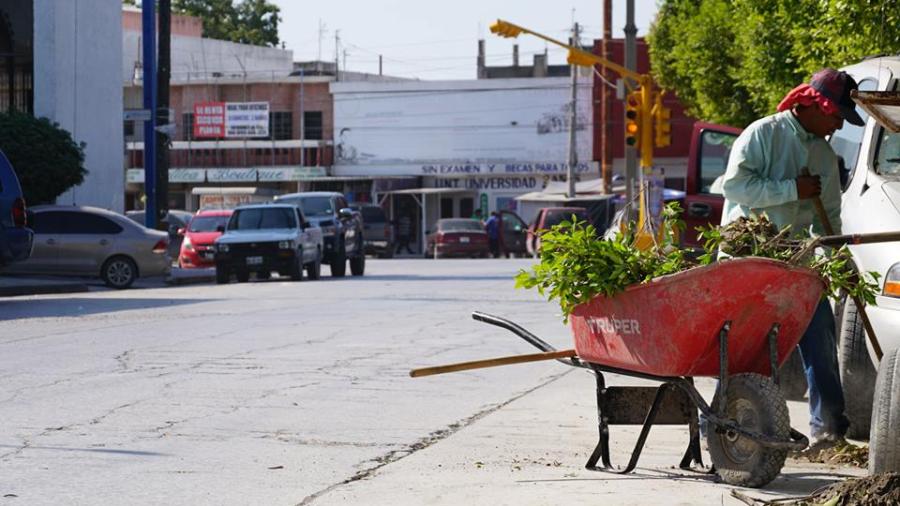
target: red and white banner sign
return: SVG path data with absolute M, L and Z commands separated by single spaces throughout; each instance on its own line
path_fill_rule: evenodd
M 225 120 L 225 114 L 226 104 L 223 102 L 201 102 L 194 105 L 194 113 L 193 138 L 197 139 L 204 138 L 224 138 L 226 129 Z

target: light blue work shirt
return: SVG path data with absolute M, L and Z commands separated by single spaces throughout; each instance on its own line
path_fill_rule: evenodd
M 794 233 L 812 228 L 813 234 L 826 235 L 818 216 L 812 199 L 798 200 L 795 178 L 802 175 L 802 168 L 807 167 L 810 175 L 820 175 L 822 202 L 835 234 L 841 234 L 840 204 L 841 194 L 837 157 L 829 144 L 824 139 L 806 131 L 789 110 L 757 120 L 747 127 L 734 142 L 725 173 L 713 183 L 712 192 L 724 194 L 725 198 L 721 224 L 725 225 L 743 216 L 765 213 L 779 229 L 790 224 Z

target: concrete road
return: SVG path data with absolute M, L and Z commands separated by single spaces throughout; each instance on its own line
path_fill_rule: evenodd
M 477 309 L 509 316 L 563 347 L 571 345 L 555 306 L 542 301 L 536 293 L 513 289 L 512 276 L 527 260 L 412 260 L 370 261 L 366 277 L 334 279 L 325 274 L 321 281 L 273 281 L 223 286 L 209 285 L 0 299 L 0 505 L 15 495 L 19 504 L 298 504 L 346 480 L 364 476 L 402 456 L 447 437 L 501 405 L 536 388 L 567 371 L 551 363 L 452 375 L 436 380 L 410 380 L 410 367 L 537 351 L 508 332 L 471 320 L 470 312 Z
M 386 504 L 537 504 L 584 503 L 606 498 L 617 504 L 732 504 L 728 488 L 708 477 L 670 469 L 679 459 L 686 431 L 677 427 L 654 430 L 637 473 L 621 478 L 581 469 L 596 440 L 594 383 L 588 374 L 553 363 L 537 363 L 417 379 L 407 377 L 412 367 L 537 351 L 508 332 L 471 320 L 470 311 L 479 310 L 509 317 L 561 349 L 572 345 L 555 304 L 544 302 L 536 293 L 513 289 L 512 277 L 528 260 L 407 260 L 369 261 L 366 277 L 299 282 L 276 280 L 224 286 L 207 285 L 0 299 L 0 505 L 11 504 Z M 761 496 L 768 498 L 804 493 L 854 470 L 795 464 Z M 614 437 L 616 460 L 624 461 L 636 431 L 623 428 L 621 442 Z M 805 431 L 805 406 L 791 402 L 793 425 Z

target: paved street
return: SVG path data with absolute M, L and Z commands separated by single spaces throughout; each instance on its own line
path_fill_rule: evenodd
M 554 305 L 544 302 L 537 293 L 513 289 L 512 275 L 529 260 L 405 260 L 369 261 L 366 277 L 297 282 L 275 280 L 245 284 L 163 287 L 116 291 L 94 288 L 88 293 L 0 299 L 0 505 L 11 504 L 412 504 L 544 504 L 612 498 L 616 504 L 673 504 L 666 490 L 675 490 L 691 504 L 733 504 L 726 487 L 705 476 L 672 471 L 682 451 L 683 429 L 655 429 L 637 473 L 623 478 L 584 471 L 582 466 L 594 444 L 596 426 L 592 379 L 584 372 L 545 362 L 417 379 L 408 378 L 409 368 L 536 351 L 508 332 L 470 319 L 473 309 L 506 316 L 561 348 L 572 344 Z M 765 494 L 768 498 L 808 492 L 849 470 L 791 464 Z M 806 432 L 804 403 L 790 403 L 795 426 Z M 614 448 L 621 463 L 634 439 L 633 430 Z
M 418 381 L 407 377 L 410 367 L 536 351 L 510 334 L 470 319 L 474 309 L 510 316 L 562 346 L 570 345 L 553 305 L 542 302 L 536 294 L 513 289 L 512 275 L 528 261 L 370 261 L 366 277 L 300 282 L 274 281 L 222 286 L 208 285 L 0 299 L 0 367 L 3 385 L 0 395 L 0 495 L 15 494 L 21 504 L 197 504 L 295 504 L 446 436 L 481 415 L 566 371 L 553 363 L 507 368 L 502 372 L 476 372 Z

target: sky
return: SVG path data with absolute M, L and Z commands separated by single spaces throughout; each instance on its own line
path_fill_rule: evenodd
M 383 55 L 383 71 L 385 75 L 432 80 L 451 79 L 475 79 L 476 73 L 477 39 L 485 39 L 487 65 L 512 65 L 512 44 L 519 44 L 520 64 L 531 65 L 533 54 L 548 51 L 550 64 L 565 64 L 565 51 L 532 36 L 524 35 L 516 39 L 504 39 L 490 33 L 489 27 L 498 17 L 562 41 L 569 37 L 573 20 L 583 26 L 584 40 L 600 38 L 602 34 L 602 0 L 571 0 L 554 5 L 551 1 L 525 0 L 508 1 L 492 0 L 455 0 L 451 1 L 417 0 L 336 0 L 314 2 L 294 0 L 268 0 L 280 7 L 282 20 L 278 32 L 287 49 L 293 50 L 295 61 L 321 60 L 335 61 L 335 33 L 340 37 L 340 62 L 342 70 L 378 73 L 378 55 Z M 634 0 L 638 36 L 644 36 L 657 11 L 656 0 Z M 625 0 L 613 0 L 613 37 L 624 38 Z

